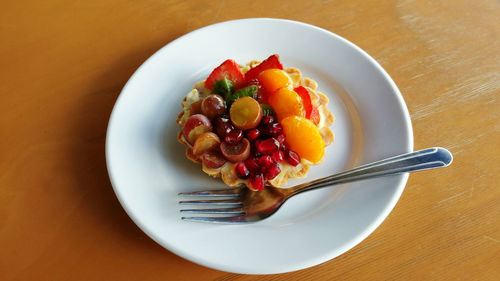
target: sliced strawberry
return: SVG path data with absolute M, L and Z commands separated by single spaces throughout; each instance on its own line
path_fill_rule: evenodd
M 309 91 L 304 87 L 303 86 L 299 86 L 294 89 L 295 92 L 301 97 L 302 101 L 305 111 L 306 115 L 305 117 L 311 120 L 313 123 L 318 124 L 320 116 L 319 117 L 319 112 L 317 108 L 313 107 Z
M 310 118 L 309 118 L 314 124 L 318 125 L 320 121 L 320 115 L 317 107 L 313 107 L 311 113 Z
M 263 71 L 269 69 L 283 69 L 283 65 L 281 64 L 279 60 L 279 55 L 275 54 L 269 57 L 258 65 L 250 69 L 245 75 L 245 80 L 248 82 L 254 79 L 256 79 L 259 74 Z
M 208 77 L 205 82 L 205 87 L 212 90 L 216 82 L 224 79 L 225 78 L 232 81 L 235 87 L 235 88 L 239 88 L 243 84 L 245 80 L 244 76 L 240 69 L 238 65 L 234 60 L 228 59 L 219 66 L 212 71 Z
M 313 107 L 312 104 L 309 92 L 308 91 L 305 87 L 301 86 L 294 88 L 294 90 L 301 98 L 305 111 L 306 115 L 305 117 L 309 119 L 311 114 L 312 108 Z

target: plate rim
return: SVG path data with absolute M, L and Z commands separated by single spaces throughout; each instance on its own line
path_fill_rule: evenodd
M 200 259 L 191 255 L 173 244 L 167 243 L 148 230 L 143 224 L 139 218 L 137 218 L 127 205 L 118 188 L 111 169 L 110 142 L 109 137 L 113 127 L 117 109 L 123 100 L 124 94 L 127 90 L 130 84 L 146 65 L 166 49 L 170 48 L 179 42 L 207 30 L 223 25 L 247 22 L 278 22 L 302 26 L 319 31 L 336 39 L 341 41 L 357 51 L 375 67 L 382 75 L 394 92 L 403 114 L 405 127 L 407 131 L 406 142 L 406 152 L 412 152 L 414 145 L 414 139 L 412 123 L 408 108 L 399 89 L 393 80 L 381 65 L 371 56 L 364 50 L 355 44 L 341 36 L 331 31 L 311 24 L 289 19 L 277 18 L 258 17 L 256 18 L 246 18 L 229 20 L 208 25 L 191 31 L 169 42 L 156 51 L 145 60 L 134 72 L 127 81 L 123 87 L 113 106 L 109 119 L 106 132 L 105 151 L 106 166 L 111 185 L 116 196 L 122 207 L 130 218 L 148 237 L 167 250 L 185 259 L 203 266 L 223 271 L 244 274 L 273 274 L 291 272 L 311 267 L 326 262 L 339 256 L 345 253 L 360 243 L 376 230 L 388 216 L 399 200 L 409 177 L 408 172 L 399 176 L 399 183 L 389 202 L 381 213 L 360 233 L 341 247 L 331 251 L 327 254 L 322 256 L 305 260 L 300 266 L 282 266 L 278 271 L 264 271 L 256 269 L 252 271 L 238 270 L 231 269 L 230 266 L 218 263 L 216 265 L 209 260 Z

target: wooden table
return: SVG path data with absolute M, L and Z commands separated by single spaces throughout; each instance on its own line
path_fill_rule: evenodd
M 288 1 L 287 5 L 271 1 L 76 1 L 45 0 L 3 2 L 0 17 L 0 280 L 318 280 L 322 279 L 373 280 L 500 280 L 500 6 L 498 1 L 350 1 Z M 156 50 L 183 34 L 212 23 L 244 17 L 277 17 L 304 21 L 333 31 L 363 48 L 382 64 L 398 85 L 408 105 L 413 123 L 416 149 L 432 146 L 445 146 L 455 154 L 455 163 L 448 169 L 412 175 L 401 199 L 386 221 L 365 241 L 340 257 L 313 268 L 287 274 L 266 276 L 244 276 L 207 269 L 178 257 L 153 242 L 132 223 L 119 204 L 109 183 L 104 156 L 105 133 L 110 112 L 121 89 L 135 69 Z

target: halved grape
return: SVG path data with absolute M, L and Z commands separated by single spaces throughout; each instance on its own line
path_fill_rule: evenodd
M 263 115 L 261 106 L 256 100 L 250 97 L 243 97 L 236 100 L 232 105 L 230 111 L 230 117 L 233 124 L 238 128 L 244 130 L 252 129 L 257 127 L 261 120 Z
M 224 99 L 220 96 L 218 95 L 212 94 L 203 99 L 201 103 L 201 110 L 204 115 L 211 119 L 217 116 L 222 114 L 226 112 L 226 107 Z
M 208 151 L 209 151 L 213 150 L 219 146 L 220 142 L 221 142 L 219 138 L 215 133 L 211 132 L 206 132 L 202 134 L 196 139 L 196 140 L 193 146 L 193 154 L 197 156 L 199 156 Z
M 201 109 L 202 99 L 191 104 L 190 109 L 190 115 L 193 115 L 202 113 Z
M 243 161 L 249 157 L 250 153 L 250 145 L 249 141 L 245 138 L 243 138 L 242 141 L 237 144 L 230 144 L 226 142 L 222 142 L 220 145 L 220 149 L 225 158 L 232 162 L 238 162 Z
M 184 137 L 190 144 L 194 144 L 194 143 L 199 136 L 204 133 L 212 130 L 212 126 L 210 120 L 205 116 L 201 114 L 196 114 L 190 116 L 187 120 L 183 128 L 183 133 Z
M 213 152 L 206 152 L 202 155 L 201 160 L 202 160 L 202 164 L 208 168 L 215 169 L 220 167 L 224 165 L 227 161 L 224 156 L 217 152 L 211 151 Z

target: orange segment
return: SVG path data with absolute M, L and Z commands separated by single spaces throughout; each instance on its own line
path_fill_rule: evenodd
M 269 69 L 260 73 L 258 77 L 259 82 L 264 89 L 267 93 L 271 94 L 281 88 L 288 87 L 293 87 L 293 82 L 290 77 L 285 71 L 278 69 Z
M 289 145 L 290 149 L 298 153 L 300 157 L 310 161 L 313 163 L 317 163 L 321 161 L 325 152 L 325 144 L 317 126 L 309 120 L 303 117 L 294 116 L 290 116 L 281 121 L 287 144 Z
M 305 111 L 303 106 L 301 97 L 294 91 L 290 89 L 286 88 L 281 88 L 275 93 L 269 96 L 268 101 L 271 106 L 275 112 L 277 116 L 280 121 L 286 117 L 296 115 L 296 116 L 305 117 Z

